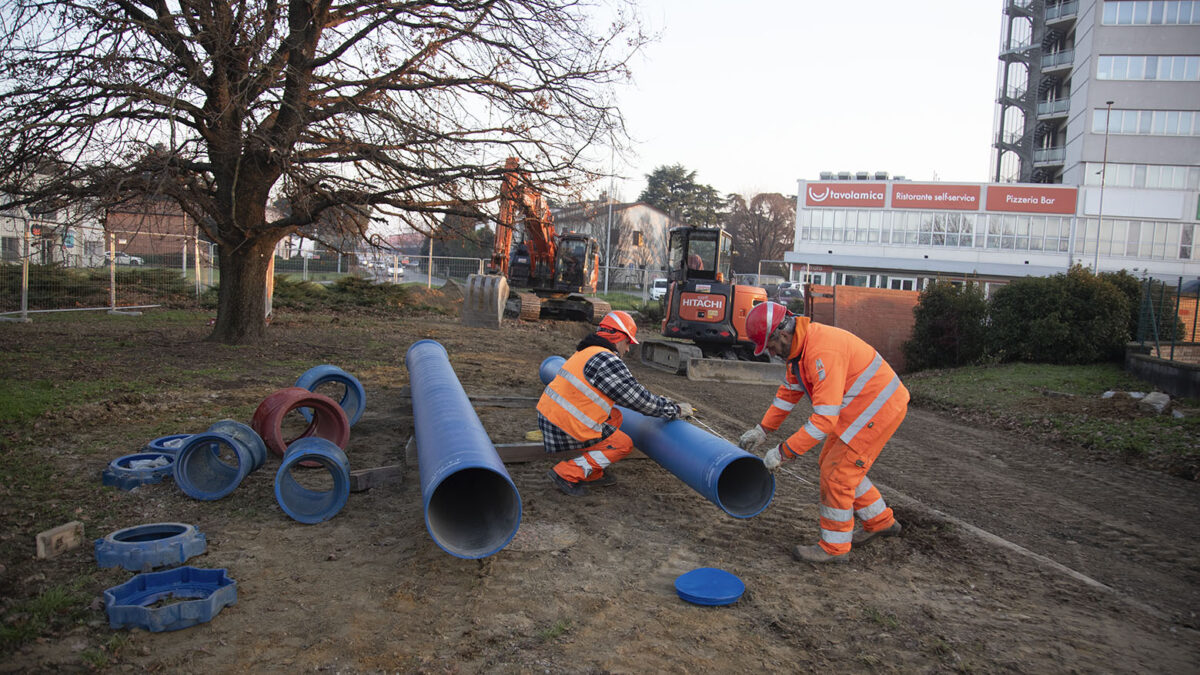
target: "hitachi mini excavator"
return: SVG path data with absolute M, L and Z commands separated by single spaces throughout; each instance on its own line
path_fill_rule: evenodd
M 782 378 L 772 367 L 765 377 L 766 358 L 753 356 L 753 344 L 746 335 L 745 319 L 752 307 L 768 299 L 764 288 L 735 284 L 731 268 L 731 236 L 720 228 L 677 227 L 670 230 L 668 249 L 668 286 L 662 330 L 663 340 L 643 339 L 641 357 L 643 364 L 696 379 L 756 382 Z
M 503 314 L 526 320 L 536 320 L 541 317 L 598 322 L 611 310 L 608 303 L 590 295 L 596 292 L 599 269 L 599 245 L 593 237 L 575 232 L 556 235 L 552 215 L 544 196 L 530 185 L 527 174 L 519 170 L 517 158 L 508 158 L 500 193 L 499 216 L 491 259 L 486 265 L 486 274 L 468 277 L 462 312 L 464 325 L 498 327 Z M 514 235 L 519 228 L 521 235 L 514 247 Z

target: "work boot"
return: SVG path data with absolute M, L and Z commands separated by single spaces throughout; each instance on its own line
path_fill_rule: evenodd
M 592 480 L 584 481 L 583 484 L 587 487 L 605 487 L 613 485 L 617 483 L 616 477 L 609 471 L 605 471 L 599 478 Z
M 899 535 L 902 530 L 902 526 L 898 521 L 894 521 L 892 525 L 886 528 L 872 532 L 864 529 L 857 530 L 853 533 L 852 542 L 853 546 L 859 546 L 868 542 L 877 537 L 891 537 Z
M 843 563 L 848 560 L 849 554 L 831 555 L 824 550 L 820 545 L 800 546 L 793 547 L 792 555 L 795 560 L 817 564 L 824 563 Z
M 552 469 L 548 471 L 547 475 L 555 486 L 566 495 L 577 497 L 587 496 L 588 492 L 588 488 L 578 483 L 569 481 L 563 478 Z

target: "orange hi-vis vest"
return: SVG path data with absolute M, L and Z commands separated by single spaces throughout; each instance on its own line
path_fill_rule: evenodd
M 787 361 L 786 382 L 777 391 L 775 399 L 762 419 L 761 426 L 769 432 L 777 429 L 806 392 L 812 401 L 813 413 L 806 423 L 783 443 L 784 456 L 800 455 L 834 434 L 847 445 L 859 451 L 865 451 L 888 439 L 879 437 L 892 426 L 888 422 L 903 416 L 910 398 L 908 391 L 892 368 L 872 346 L 846 330 L 813 322 L 807 317 L 798 317 L 792 345 Z
M 584 367 L 591 357 L 607 349 L 600 346 L 589 346 L 577 352 L 564 362 L 556 376 L 546 387 L 537 405 L 537 410 L 553 424 L 577 440 L 584 441 L 600 438 L 603 434 L 603 424 L 611 418 L 614 411 L 614 402 L 607 396 L 587 381 L 584 375 Z

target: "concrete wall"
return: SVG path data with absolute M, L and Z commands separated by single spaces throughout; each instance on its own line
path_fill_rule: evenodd
M 1175 397 L 1200 398 L 1200 365 L 1178 361 L 1170 361 L 1142 353 L 1149 349 L 1135 344 L 1126 348 L 1125 370 L 1131 374 L 1154 385 L 1158 389 Z

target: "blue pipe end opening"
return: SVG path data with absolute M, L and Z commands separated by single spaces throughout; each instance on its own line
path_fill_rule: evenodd
M 253 468 L 253 461 L 250 451 L 239 441 L 228 435 L 217 432 L 207 432 L 191 436 L 178 453 L 174 466 L 174 476 L 176 483 L 184 493 L 195 499 L 208 501 L 220 499 L 230 494 Z
M 757 515 L 767 508 L 772 501 L 775 489 L 775 480 L 773 475 L 768 471 L 760 458 L 753 456 L 747 456 L 732 460 L 722 470 L 717 479 L 716 491 L 717 505 L 730 515 L 737 518 L 749 518 Z
M 288 449 L 276 475 L 275 492 L 277 500 L 283 511 L 293 519 L 306 524 L 315 524 L 332 518 L 346 505 L 350 491 L 349 466 L 347 456 L 334 442 L 318 437 L 310 437 L 297 440 Z M 317 490 L 301 485 L 293 474 L 293 470 L 312 471 L 327 471 L 333 486 L 327 490 Z M 300 461 L 314 462 L 320 466 L 313 469 L 296 469 Z
M 446 552 L 459 558 L 474 559 L 487 557 L 502 550 L 515 535 L 520 523 L 522 511 L 520 495 L 509 477 L 485 467 L 470 467 L 448 474 L 432 491 L 428 497 L 425 511 L 427 528 L 435 542 Z

